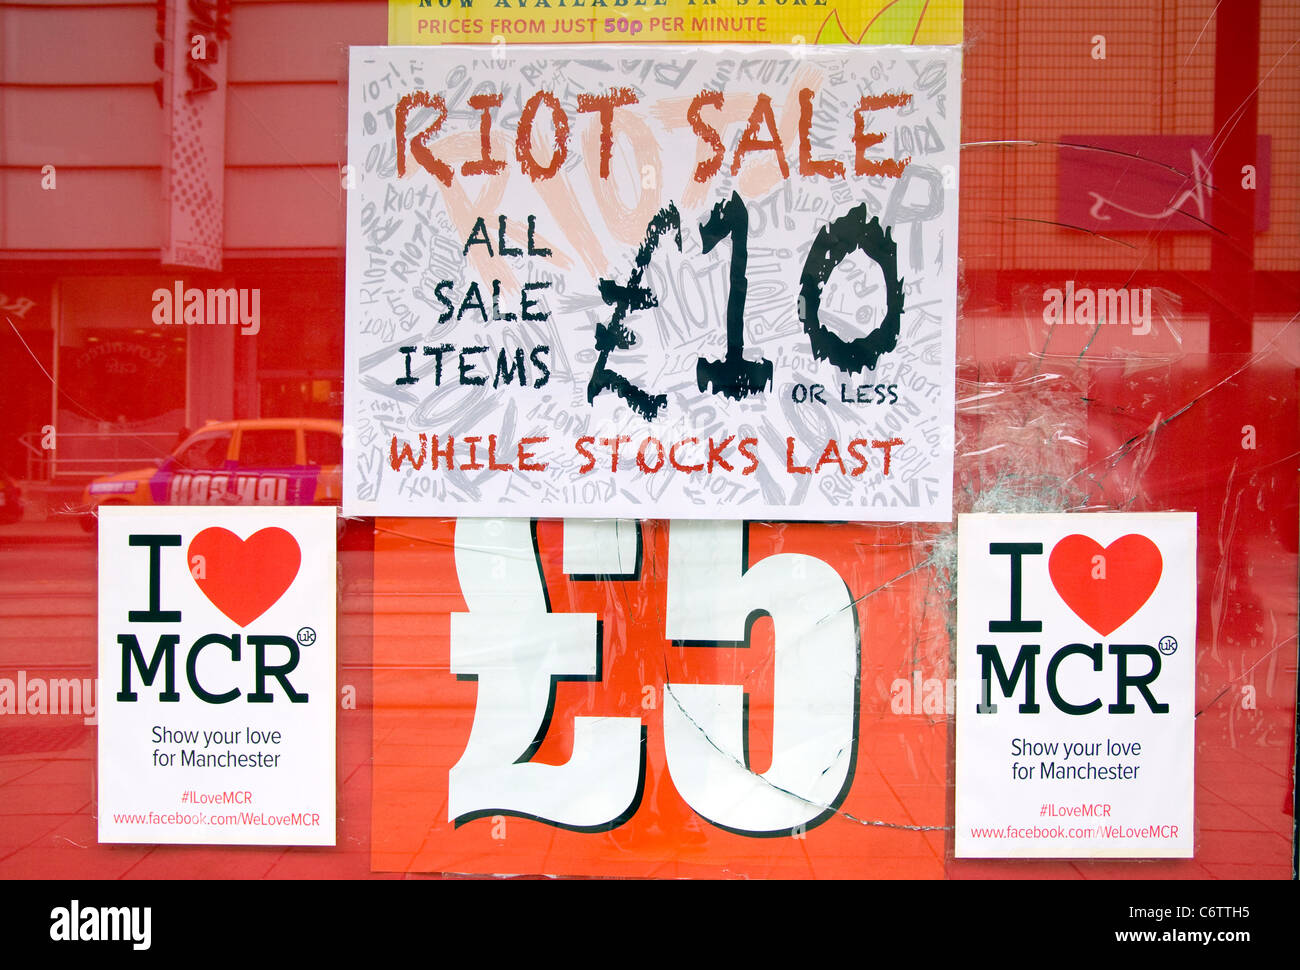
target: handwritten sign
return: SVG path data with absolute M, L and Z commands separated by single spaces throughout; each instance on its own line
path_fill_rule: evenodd
M 535 50 L 353 48 L 350 79 L 345 509 L 349 514 L 619 516 L 947 521 L 951 512 L 959 54 L 952 48 L 621 48 L 616 57 L 578 48 Z

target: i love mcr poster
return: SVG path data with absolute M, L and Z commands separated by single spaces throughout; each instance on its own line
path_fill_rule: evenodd
M 963 515 L 959 521 L 955 850 L 958 857 L 1189 857 L 1193 850 L 1196 515 L 1181 513 Z
M 335 845 L 335 538 L 332 508 L 260 507 L 103 508 L 99 518 L 99 666 L 100 670 L 98 828 L 100 842 L 129 843 Z

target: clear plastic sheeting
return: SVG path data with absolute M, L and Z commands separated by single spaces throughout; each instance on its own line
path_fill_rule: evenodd
M 630 578 L 566 574 L 573 525 L 544 520 L 509 554 L 499 567 L 543 576 L 551 612 L 594 616 L 599 640 L 586 631 L 587 666 L 557 678 L 528 762 L 561 773 L 579 749 L 583 725 L 639 719 L 643 735 L 644 787 L 594 832 L 586 826 L 541 823 L 502 803 L 465 817 L 446 812 L 448 770 L 469 752 L 460 739 L 493 730 L 483 691 L 440 662 L 475 615 L 458 601 L 454 564 L 467 523 L 380 519 L 376 541 L 375 712 L 373 859 L 379 870 L 438 871 L 514 871 L 613 875 L 904 876 L 1240 874 L 1240 858 L 1273 847 L 1250 865 L 1284 876 L 1289 866 L 1293 695 L 1295 687 L 1295 426 L 1252 437 L 1245 420 L 1295 401 L 1295 372 L 1272 348 L 1242 361 L 1183 354 L 1178 360 L 1011 360 L 998 366 L 966 359 L 958 373 L 957 510 L 986 512 L 1197 511 L 1196 831 L 1192 860 L 957 861 L 951 856 L 952 794 L 949 771 L 955 696 L 952 636 L 959 585 L 951 527 L 752 523 L 727 523 L 639 523 L 639 574 Z M 837 655 L 832 625 L 848 611 L 857 629 L 857 710 L 841 716 L 833 696 L 855 677 L 847 640 Z M 606 791 L 638 758 L 631 741 L 609 748 L 604 769 L 571 784 Z M 520 671 L 553 648 L 538 613 L 529 636 L 514 639 Z M 823 786 L 788 778 L 779 769 L 795 749 Z M 720 761 L 708 793 L 698 789 L 692 758 Z M 765 795 L 790 813 L 750 819 Z M 703 607 L 675 616 L 685 586 Z M 785 720 L 803 722 L 809 737 L 789 739 Z M 799 582 L 821 590 L 827 600 L 808 601 Z M 730 790 L 723 766 L 748 782 Z M 532 684 L 540 706 L 548 685 L 543 677 Z

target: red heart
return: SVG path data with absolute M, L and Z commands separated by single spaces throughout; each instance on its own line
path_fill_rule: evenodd
M 1089 536 L 1074 534 L 1061 539 L 1054 547 L 1049 558 L 1049 573 L 1057 592 L 1074 613 L 1102 636 L 1107 636 L 1133 616 L 1147 601 L 1155 590 L 1162 573 L 1162 557 L 1155 543 L 1141 534 L 1127 534 L 1104 548 Z
M 245 627 L 259 617 L 278 601 L 295 579 L 301 563 L 301 550 L 295 538 L 286 530 L 276 527 L 262 529 L 243 540 L 225 528 L 213 527 L 199 532 L 188 546 L 188 560 L 196 583 L 216 608 L 241 627 Z M 197 564 L 194 557 L 202 557 Z

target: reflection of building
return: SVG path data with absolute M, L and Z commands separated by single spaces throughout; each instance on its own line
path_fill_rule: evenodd
M 255 0 L 230 2 L 228 28 L 212 26 L 227 1 L 161 0 L 107 5 L 5 5 L 0 10 L 6 55 L 0 62 L 0 311 L 0 347 L 8 378 L 0 392 L 0 463 L 21 476 L 28 453 L 17 440 L 39 443 L 48 425 L 58 430 L 60 473 L 107 469 L 173 443 L 178 428 L 227 417 L 341 416 L 346 46 L 385 42 L 387 4 L 381 0 L 342 0 L 316 4 Z M 1176 349 L 1250 350 L 1250 317 L 1258 330 L 1293 313 L 1297 278 L 1293 242 L 1300 228 L 1299 60 L 1288 47 L 1300 33 L 1300 9 L 1290 0 L 1246 0 L 1221 24 L 1211 0 L 1161 3 L 1014 4 L 967 0 L 960 239 L 965 313 L 1036 317 L 1044 290 L 1073 280 L 1090 287 L 1152 287 L 1183 328 Z M 1265 232 L 1193 233 L 1162 231 L 1108 240 L 1058 223 L 1059 140 L 1072 134 L 1170 138 L 1223 132 L 1215 144 L 1217 164 L 1236 173 L 1255 151 L 1252 127 L 1272 140 L 1269 225 Z M 214 81 L 200 70 L 181 97 L 224 100 L 221 130 L 169 124 L 156 93 L 159 8 L 200 15 L 226 79 Z M 166 179 L 165 159 L 199 167 L 177 144 L 220 153 L 222 270 L 168 269 L 159 260 L 192 185 Z M 230 325 L 154 325 L 152 294 L 181 280 L 186 288 L 260 290 L 260 326 L 255 336 Z M 1209 210 L 1217 225 L 1252 208 L 1228 197 L 1239 182 L 1227 177 L 1220 187 L 1226 206 Z M 1218 112 L 1252 104 L 1256 93 L 1258 124 L 1247 109 L 1220 126 Z M 899 138 L 923 157 L 926 133 L 900 131 Z M 197 234 L 212 229 L 188 212 Z M 1208 339 L 1215 318 L 1230 324 Z
M 158 4 L 6 6 L 0 13 L 7 54 L 0 62 L 0 190 L 4 198 L 0 237 L 0 341 L 7 379 L 0 395 L 0 466 L 26 476 L 31 449 L 56 456 L 60 478 L 131 467 L 172 447 L 181 428 L 236 417 L 341 417 L 344 203 L 340 171 L 345 155 L 346 45 L 384 42 L 386 4 L 378 0 L 311 5 L 269 2 L 201 3 L 161 0 Z M 177 131 L 160 105 L 160 68 L 154 57 L 161 10 L 180 10 L 189 28 L 205 33 L 206 55 L 228 72 L 224 83 L 189 81 L 191 103 L 224 99 L 224 131 Z M 220 271 L 161 264 L 160 258 L 187 186 L 167 179 L 165 159 L 175 156 L 180 164 L 207 151 L 224 158 Z M 179 306 L 172 325 L 156 323 L 154 292 L 177 284 L 204 292 L 259 291 L 257 327 L 185 322 Z M 53 425 L 57 450 L 39 450 Z M 163 198 L 169 185 L 178 206 Z M 229 24 L 217 23 L 228 6 Z
M 966 313 L 1013 313 L 1027 320 L 1042 313 L 1044 290 L 1074 279 L 1093 287 L 1151 287 L 1179 329 L 1160 351 L 1245 353 L 1261 346 L 1296 309 L 1300 284 L 1294 242 L 1300 227 L 1300 71 L 1293 44 L 1300 33 L 1300 6 L 1287 0 L 1140 2 L 966 2 L 960 247 L 967 290 Z M 1130 155 L 1107 158 L 1124 191 L 1104 195 L 1141 211 L 1158 211 L 1183 196 L 1183 209 L 1212 223 L 1213 229 L 1187 221 L 1101 232 L 1097 222 L 1077 218 L 1094 206 L 1093 184 L 1073 184 L 1081 171 L 1104 179 L 1105 153 L 1113 147 Z M 1214 190 L 1201 195 L 1189 146 L 1211 145 Z M 1267 229 L 1260 230 L 1256 187 L 1268 178 Z M 1057 146 L 1080 137 L 1101 150 L 1079 154 Z M 1261 141 L 1272 146 L 1270 159 L 1257 157 Z M 1146 184 L 1148 198 L 1135 199 L 1134 188 Z M 1177 174 L 1164 169 L 1168 159 L 1177 163 Z M 1155 352 L 1159 334 L 1143 345 Z

